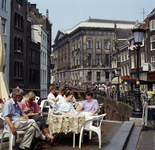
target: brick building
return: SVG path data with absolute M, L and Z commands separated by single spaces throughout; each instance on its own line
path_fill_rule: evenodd
M 22 88 L 27 88 L 27 78 L 28 80 L 27 73 L 27 69 L 26 65 L 27 57 L 27 51 L 26 53 L 27 47 L 27 35 L 26 37 L 27 31 L 27 0 L 22 0 L 24 1 L 19 0 L 13 1 L 11 1 L 11 19 L 10 38 L 10 78 L 9 87 L 12 88 L 16 88 L 14 87 L 19 86 Z

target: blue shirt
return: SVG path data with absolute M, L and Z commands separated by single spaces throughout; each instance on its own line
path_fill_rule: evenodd
M 12 98 L 11 99 L 5 102 L 3 106 L 2 113 L 3 119 L 5 116 L 9 116 L 10 120 L 12 121 L 19 120 L 21 116 L 22 112 L 23 114 L 24 112 L 17 103 L 16 104 Z

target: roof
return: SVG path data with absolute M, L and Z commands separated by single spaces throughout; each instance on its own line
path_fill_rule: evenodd
M 123 24 L 134 24 L 137 22 L 135 21 L 130 21 L 116 20 L 110 20 L 104 19 L 100 19 L 88 18 L 90 19 L 86 20 L 86 22 L 95 22 L 106 23 L 110 23 Z
M 131 29 L 117 29 L 117 38 L 120 39 L 128 39 L 129 36 L 131 32 Z
M 114 29 L 116 24 L 116 26 L 119 31 L 121 31 L 121 29 L 123 32 L 124 33 L 118 32 L 118 38 L 123 39 L 127 39 L 129 35 L 130 31 L 131 33 L 131 28 L 133 28 L 136 22 L 137 21 L 128 21 L 112 20 L 96 19 L 89 19 L 85 21 L 83 21 L 81 22 L 77 24 L 77 25 L 70 29 L 64 30 L 59 30 L 56 36 L 55 40 L 57 39 L 59 34 L 62 33 L 64 35 L 72 33 L 72 32 L 81 27 L 85 27 L 98 28 L 110 28 Z M 125 28 L 125 31 L 123 31 L 124 30 Z

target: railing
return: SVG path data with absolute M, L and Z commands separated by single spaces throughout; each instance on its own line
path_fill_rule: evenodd
M 134 103 L 135 97 L 133 93 L 129 95 L 123 94 L 123 95 L 119 97 L 119 100 L 118 98 L 118 94 L 121 94 L 119 93 L 114 93 L 114 94 L 111 92 L 110 91 L 106 93 L 107 92 L 101 91 L 95 90 L 97 91 L 93 91 L 94 95 L 94 98 L 97 98 L 97 94 L 98 95 L 110 98 L 114 100 L 122 102 L 127 104 L 133 107 L 134 105 Z

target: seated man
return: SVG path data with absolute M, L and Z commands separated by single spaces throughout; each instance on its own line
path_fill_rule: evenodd
M 17 89 L 13 89 L 12 94 L 12 98 L 6 102 L 3 106 L 2 113 L 3 118 L 5 119 L 4 124 L 4 126 L 7 122 L 10 127 L 13 135 L 16 135 L 17 133 L 17 131 L 26 131 L 26 132 L 21 143 L 19 147 L 19 150 L 28 149 L 30 149 L 29 148 L 34 136 L 34 132 L 37 138 L 42 136 L 42 135 L 36 123 L 33 119 L 29 119 L 28 118 L 28 117 L 19 106 L 17 102 L 17 101 L 21 101 L 23 97 L 23 90 L 16 88 Z M 22 116 L 26 119 L 27 119 L 29 120 L 20 121 L 21 116 Z
M 75 111 L 78 112 L 82 110 L 83 110 L 86 117 L 86 121 L 89 117 L 90 119 L 90 116 L 94 116 L 97 112 L 99 108 L 98 101 L 97 100 L 92 98 L 93 94 L 93 92 L 91 91 L 86 91 L 85 94 L 87 100 L 85 100 L 80 108 Z
M 63 87 L 59 87 L 59 93 L 57 97 L 55 97 L 59 99 L 56 103 L 54 107 L 55 110 L 58 110 L 60 106 L 65 100 L 65 99 L 62 95 L 64 94 L 65 88 Z
M 59 99 L 60 98 L 55 98 L 54 94 L 55 92 L 56 87 L 54 86 L 50 86 L 49 91 L 50 92 L 47 97 L 48 101 L 49 104 L 53 107 L 54 107 L 56 103 Z

